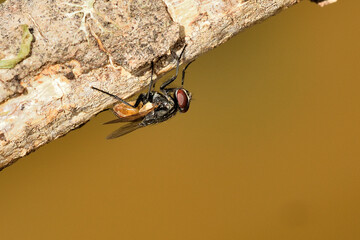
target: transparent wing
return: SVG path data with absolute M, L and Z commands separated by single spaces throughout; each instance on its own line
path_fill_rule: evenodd
M 111 124 L 123 122 L 129 122 L 138 121 L 138 119 L 136 120 L 130 120 L 122 118 L 118 118 L 104 123 L 103 123 L 104 125 L 109 124 Z
M 140 125 L 140 121 L 136 121 L 138 122 L 132 122 L 124 125 L 119 128 L 106 137 L 106 139 L 112 139 L 117 138 L 124 135 L 134 131 L 139 128 L 144 127 Z

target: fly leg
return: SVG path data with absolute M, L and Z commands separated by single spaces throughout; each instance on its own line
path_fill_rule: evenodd
M 152 70 L 151 75 L 151 79 L 148 91 L 146 96 L 146 100 L 149 101 L 151 89 L 153 86 L 155 89 L 155 84 L 153 82 L 154 66 L 154 64 L 155 63 L 151 62 L 151 68 Z
M 168 80 L 161 85 L 160 88 L 161 91 L 164 92 L 165 88 L 170 84 L 176 79 L 178 75 L 179 69 L 180 60 L 183 54 L 186 47 L 186 45 L 185 45 L 179 57 L 177 57 L 177 63 L 176 70 L 176 74 Z
M 196 60 L 193 60 L 189 62 L 185 67 L 182 72 L 182 83 L 181 85 L 183 88 L 185 76 L 186 70 L 191 63 L 195 61 Z M 166 93 L 173 92 L 177 89 L 179 88 L 165 88 L 167 89 L 163 89 L 163 93 L 165 91 Z
M 182 72 L 182 83 L 181 85 L 183 88 L 185 76 L 185 72 L 188 67 L 191 63 L 195 61 L 196 60 L 193 60 L 189 62 L 185 67 Z
M 142 102 L 144 103 L 147 98 L 148 97 L 143 94 L 140 94 L 136 101 L 134 105 L 129 104 L 129 103 L 117 96 L 105 91 L 92 86 L 91 88 L 101 92 L 110 96 L 127 105 L 133 108 L 139 107 L 137 106 Z

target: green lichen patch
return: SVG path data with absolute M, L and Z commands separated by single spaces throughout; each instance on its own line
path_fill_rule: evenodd
M 7 69 L 14 68 L 16 64 L 23 60 L 24 59 L 29 55 L 31 48 L 31 43 L 33 40 L 33 36 L 30 32 L 28 26 L 25 24 L 21 26 L 23 32 L 22 37 L 20 48 L 20 49 L 16 57 L 11 59 L 1 60 L 0 61 L 0 68 L 3 69 Z

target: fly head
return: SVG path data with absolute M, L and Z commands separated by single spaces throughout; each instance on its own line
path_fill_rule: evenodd
M 175 98 L 177 103 L 179 107 L 179 111 L 182 113 L 184 113 L 188 111 L 191 99 L 191 93 L 185 89 L 181 88 L 175 91 Z

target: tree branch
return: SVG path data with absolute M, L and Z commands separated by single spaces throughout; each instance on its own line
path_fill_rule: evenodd
M 119 1 L 115 0 L 107 1 L 84 0 L 80 1 L 44 0 L 31 1 L 19 0 L 8 0 L 0 5 L 0 58 L 9 59 L 17 55 L 22 33 L 20 24 L 26 24 L 33 29 L 34 39 L 30 55 L 12 69 L 0 69 L 0 169 L 8 165 L 44 144 L 63 135 L 87 121 L 97 113 L 114 103 L 114 99 L 101 94 L 91 89 L 91 85 L 106 90 L 124 98 L 131 96 L 149 84 L 150 78 L 150 62 L 155 61 L 155 72 L 158 78 L 176 66 L 170 51 L 179 51 L 186 42 L 187 46 L 184 58 L 185 63 L 224 42 L 245 28 L 278 12 L 283 9 L 295 4 L 298 0 L 173 0 L 153 1 L 137 0 Z

